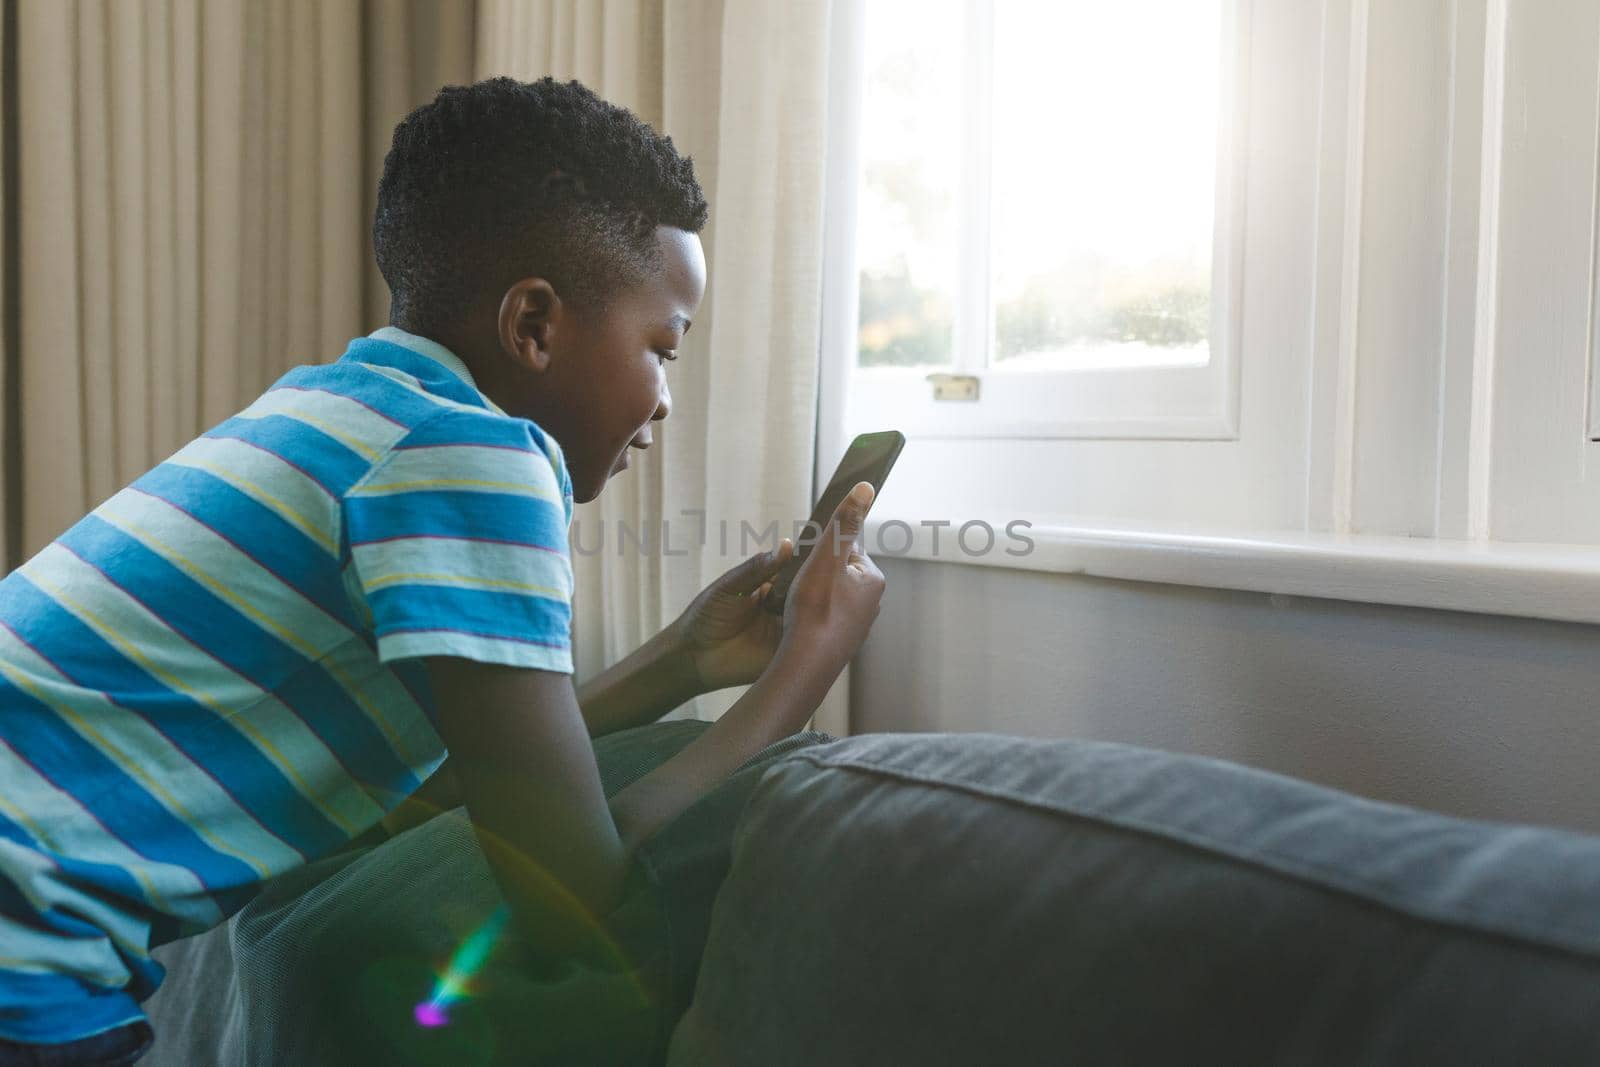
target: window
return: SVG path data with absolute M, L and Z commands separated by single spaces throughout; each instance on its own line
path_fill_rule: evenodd
M 857 54 L 834 81 L 857 105 L 835 134 L 856 139 L 829 177 L 831 194 L 852 201 L 854 234 L 831 243 L 830 272 L 848 270 L 855 293 L 853 329 L 824 332 L 849 341 L 840 358 L 849 379 L 846 430 L 892 424 L 927 437 L 1229 437 L 1234 435 L 1240 167 L 1234 165 L 1238 28 L 1234 0 L 876 0 L 858 6 Z M 851 302 L 837 301 L 830 312 L 843 315 Z

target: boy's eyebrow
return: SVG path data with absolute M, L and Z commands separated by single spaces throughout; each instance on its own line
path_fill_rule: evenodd
M 692 325 L 692 321 L 686 316 L 680 313 L 676 313 L 666 321 L 666 328 L 670 330 L 676 330 L 686 334 Z

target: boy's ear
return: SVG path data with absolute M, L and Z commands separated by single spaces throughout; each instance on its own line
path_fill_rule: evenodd
M 503 352 L 520 367 L 537 372 L 543 372 L 550 364 L 552 336 L 559 326 L 564 314 L 562 302 L 549 282 L 542 278 L 530 277 L 519 281 L 509 288 L 503 296 L 498 317 L 499 338 Z

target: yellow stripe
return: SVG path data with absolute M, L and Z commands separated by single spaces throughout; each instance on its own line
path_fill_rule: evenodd
M 308 519 L 290 505 L 277 497 L 258 484 L 231 470 L 193 457 L 180 455 L 173 458 L 175 464 L 204 470 L 221 478 L 240 489 L 247 489 L 290 520 L 331 555 L 338 555 L 337 547 L 325 531 L 313 521 Z
M 248 735 L 257 746 L 270 754 L 286 777 L 290 778 L 303 795 L 353 838 L 366 828 L 348 823 L 333 809 L 327 805 L 319 794 L 307 784 L 284 754 L 242 716 L 231 715 L 231 709 L 219 704 L 201 692 L 187 685 L 176 675 L 166 670 L 147 657 L 85 606 L 67 597 L 59 586 L 48 590 L 57 600 L 93 622 L 101 637 L 112 643 L 129 658 L 134 660 L 173 689 L 212 709 Z M 273 873 L 264 864 L 260 868 L 263 878 Z M 37 575 L 30 573 L 29 578 L 42 585 Z
M 365 583 L 367 590 L 375 590 L 389 585 L 408 583 L 433 583 L 528 592 L 556 599 L 565 599 L 566 594 L 553 588 L 507 579 L 480 578 L 468 576 L 437 573 L 405 572 L 380 576 Z
M 495 481 L 472 479 L 427 479 L 362 486 L 361 495 L 384 495 L 390 493 L 440 488 L 473 488 L 512 492 L 554 502 L 550 495 L 533 489 L 525 483 Z

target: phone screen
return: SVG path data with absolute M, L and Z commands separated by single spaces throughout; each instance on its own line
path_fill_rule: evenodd
M 818 500 L 808 521 L 805 535 L 797 540 L 796 552 L 774 577 L 772 588 L 763 603 L 767 610 L 775 614 L 782 613 L 789 587 L 814 545 L 819 540 L 836 510 L 851 488 L 863 480 L 871 483 L 876 493 L 881 489 L 905 443 L 904 434 L 891 430 L 859 435 L 852 442 Z

